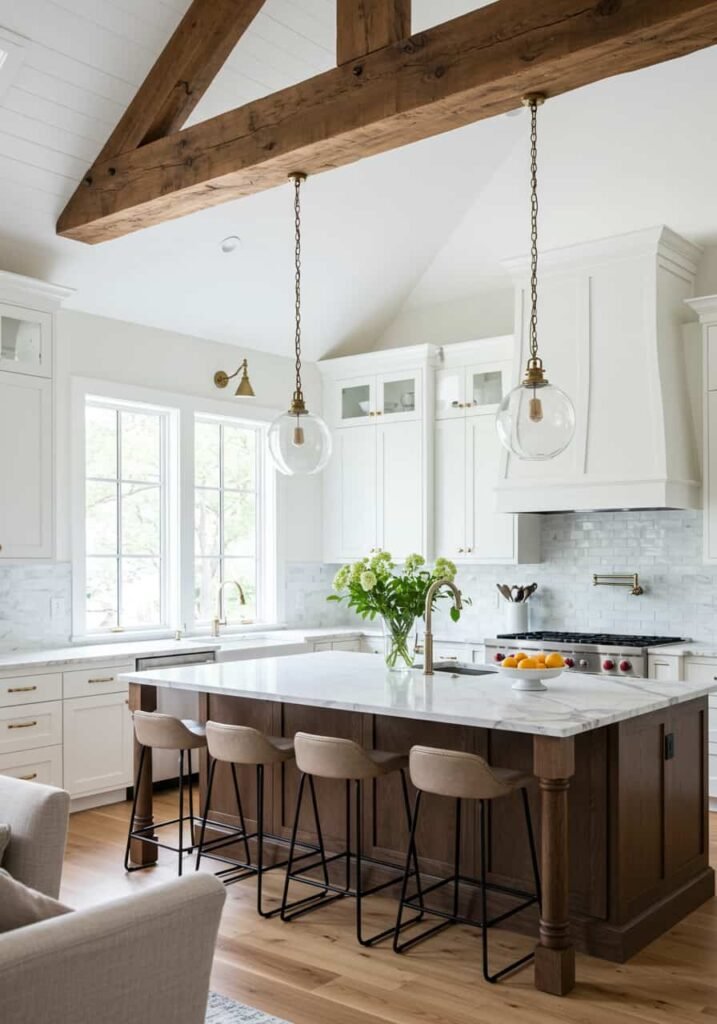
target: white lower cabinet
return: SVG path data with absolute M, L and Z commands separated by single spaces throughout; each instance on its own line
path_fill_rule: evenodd
M 96 794 L 132 785 L 132 762 L 133 756 L 132 725 L 126 692 L 66 699 L 63 703 L 64 745 L 64 786 L 73 797 Z
M 62 701 L 52 701 L 13 707 L 0 708 L 0 755 L 9 754 L 60 744 L 62 740 Z
M 33 781 L 62 788 L 63 782 L 62 757 L 62 745 L 56 745 L 49 747 L 0 755 L 0 774 L 28 781 Z
M 329 641 L 315 641 L 313 644 L 313 652 L 336 650 L 359 652 L 362 650 L 362 641 L 358 638 L 354 639 Z
M 492 563 L 499 564 L 532 563 L 539 561 L 538 524 L 536 517 L 497 512 L 496 488 L 504 461 L 504 454 L 496 431 L 494 413 L 488 413 L 469 417 L 437 420 L 435 426 L 435 552 L 458 562 Z

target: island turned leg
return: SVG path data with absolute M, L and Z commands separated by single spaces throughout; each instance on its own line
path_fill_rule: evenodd
M 535 988 L 548 993 L 563 996 L 571 992 L 575 982 L 575 954 L 571 939 L 568 902 L 569 896 L 569 861 L 568 794 L 570 779 L 574 773 L 574 742 L 572 737 L 567 739 L 539 736 L 535 736 L 533 748 L 534 762 L 534 774 L 538 777 L 541 791 L 541 870 L 542 904 L 538 944 L 535 955 Z
M 153 810 L 153 786 L 152 751 L 148 747 L 145 751 L 143 774 L 138 790 L 135 815 L 131 825 L 134 830 L 154 825 Z M 129 707 L 132 712 L 139 710 L 151 712 L 157 709 L 157 687 L 130 683 L 129 690 Z M 130 858 L 133 864 L 145 866 L 156 863 L 158 856 L 157 847 L 150 843 L 144 843 L 138 840 L 133 840 L 130 847 Z M 141 748 L 135 737 L 133 745 L 134 751 L 133 777 L 136 783 Z

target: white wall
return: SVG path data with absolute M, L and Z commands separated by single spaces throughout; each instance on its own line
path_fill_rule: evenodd
M 512 333 L 514 324 L 514 291 L 508 280 L 506 287 L 488 291 L 477 291 L 467 296 L 447 301 L 423 304 L 418 302 L 404 306 L 375 343 L 374 348 L 385 349 L 423 343 L 439 345 L 499 336 Z
M 57 535 L 56 559 L 70 561 L 70 383 L 73 376 L 128 384 L 225 402 L 228 413 L 240 414 L 254 404 L 274 410 L 277 414 L 288 406 L 294 384 L 294 360 L 135 324 L 62 309 L 57 315 L 55 341 L 55 443 Z M 321 560 L 321 478 L 291 479 L 282 477 L 279 482 L 280 504 L 280 552 L 286 560 L 305 562 Z M 232 374 L 244 356 L 248 357 L 250 377 L 257 399 L 234 397 L 232 385 L 222 391 L 213 386 L 213 374 L 221 368 Z M 303 383 L 309 409 L 320 411 L 321 394 L 320 379 L 314 364 L 303 367 Z

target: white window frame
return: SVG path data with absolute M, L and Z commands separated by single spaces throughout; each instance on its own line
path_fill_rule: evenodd
M 267 519 L 272 522 L 271 507 L 274 488 L 266 486 L 271 476 L 267 463 L 267 433 L 266 424 L 242 417 L 233 417 L 226 414 L 218 415 L 196 410 L 193 417 L 193 426 L 199 421 L 225 426 L 248 429 L 256 432 L 256 455 L 255 478 L 256 509 L 255 526 L 256 604 L 256 614 L 251 623 L 244 623 L 228 621 L 228 628 L 244 625 L 255 626 L 257 622 L 275 621 L 276 615 L 274 591 L 264 571 L 271 537 L 267 535 Z M 210 628 L 211 620 L 194 620 L 194 576 L 197 558 L 194 551 L 194 525 L 192 531 L 192 557 L 191 594 L 185 596 L 191 601 L 184 621 L 191 622 L 193 631 Z M 220 496 L 220 515 L 223 520 L 223 500 L 225 492 L 222 472 L 223 444 L 220 450 L 220 484 L 217 488 L 209 487 L 205 489 L 217 491 Z M 226 556 L 221 543 L 218 557 L 221 577 Z M 194 514 L 194 501 L 198 487 L 192 479 L 192 511 Z M 192 442 L 192 476 L 194 473 L 194 446 Z M 218 606 L 215 610 L 219 617 Z
M 73 639 L 91 638 L 95 642 L 100 636 L 107 641 L 134 638 L 159 638 L 169 636 L 178 630 L 195 635 L 206 635 L 211 627 L 194 622 L 194 429 L 195 417 L 220 419 L 235 425 L 259 429 L 257 484 L 262 512 L 257 517 L 257 599 L 256 620 L 248 625 L 232 624 L 229 632 L 240 633 L 278 625 L 281 614 L 280 583 L 285 574 L 284 553 L 277 545 L 277 525 L 283 509 L 284 495 L 267 452 L 267 429 L 280 410 L 252 404 L 251 409 L 242 409 L 242 415 L 231 415 L 225 402 L 100 380 L 72 377 L 71 382 L 70 426 L 71 430 L 70 463 L 71 495 L 70 505 L 73 576 Z M 168 624 L 158 629 L 126 629 L 109 633 L 87 632 L 85 613 L 85 402 L 89 398 L 152 408 L 170 413 L 167 443 L 168 488 L 167 495 L 167 602 Z

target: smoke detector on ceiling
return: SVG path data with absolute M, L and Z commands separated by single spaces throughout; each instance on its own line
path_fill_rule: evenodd
M 24 61 L 30 40 L 15 33 L 10 30 L 0 26 L 0 101 L 13 83 Z

